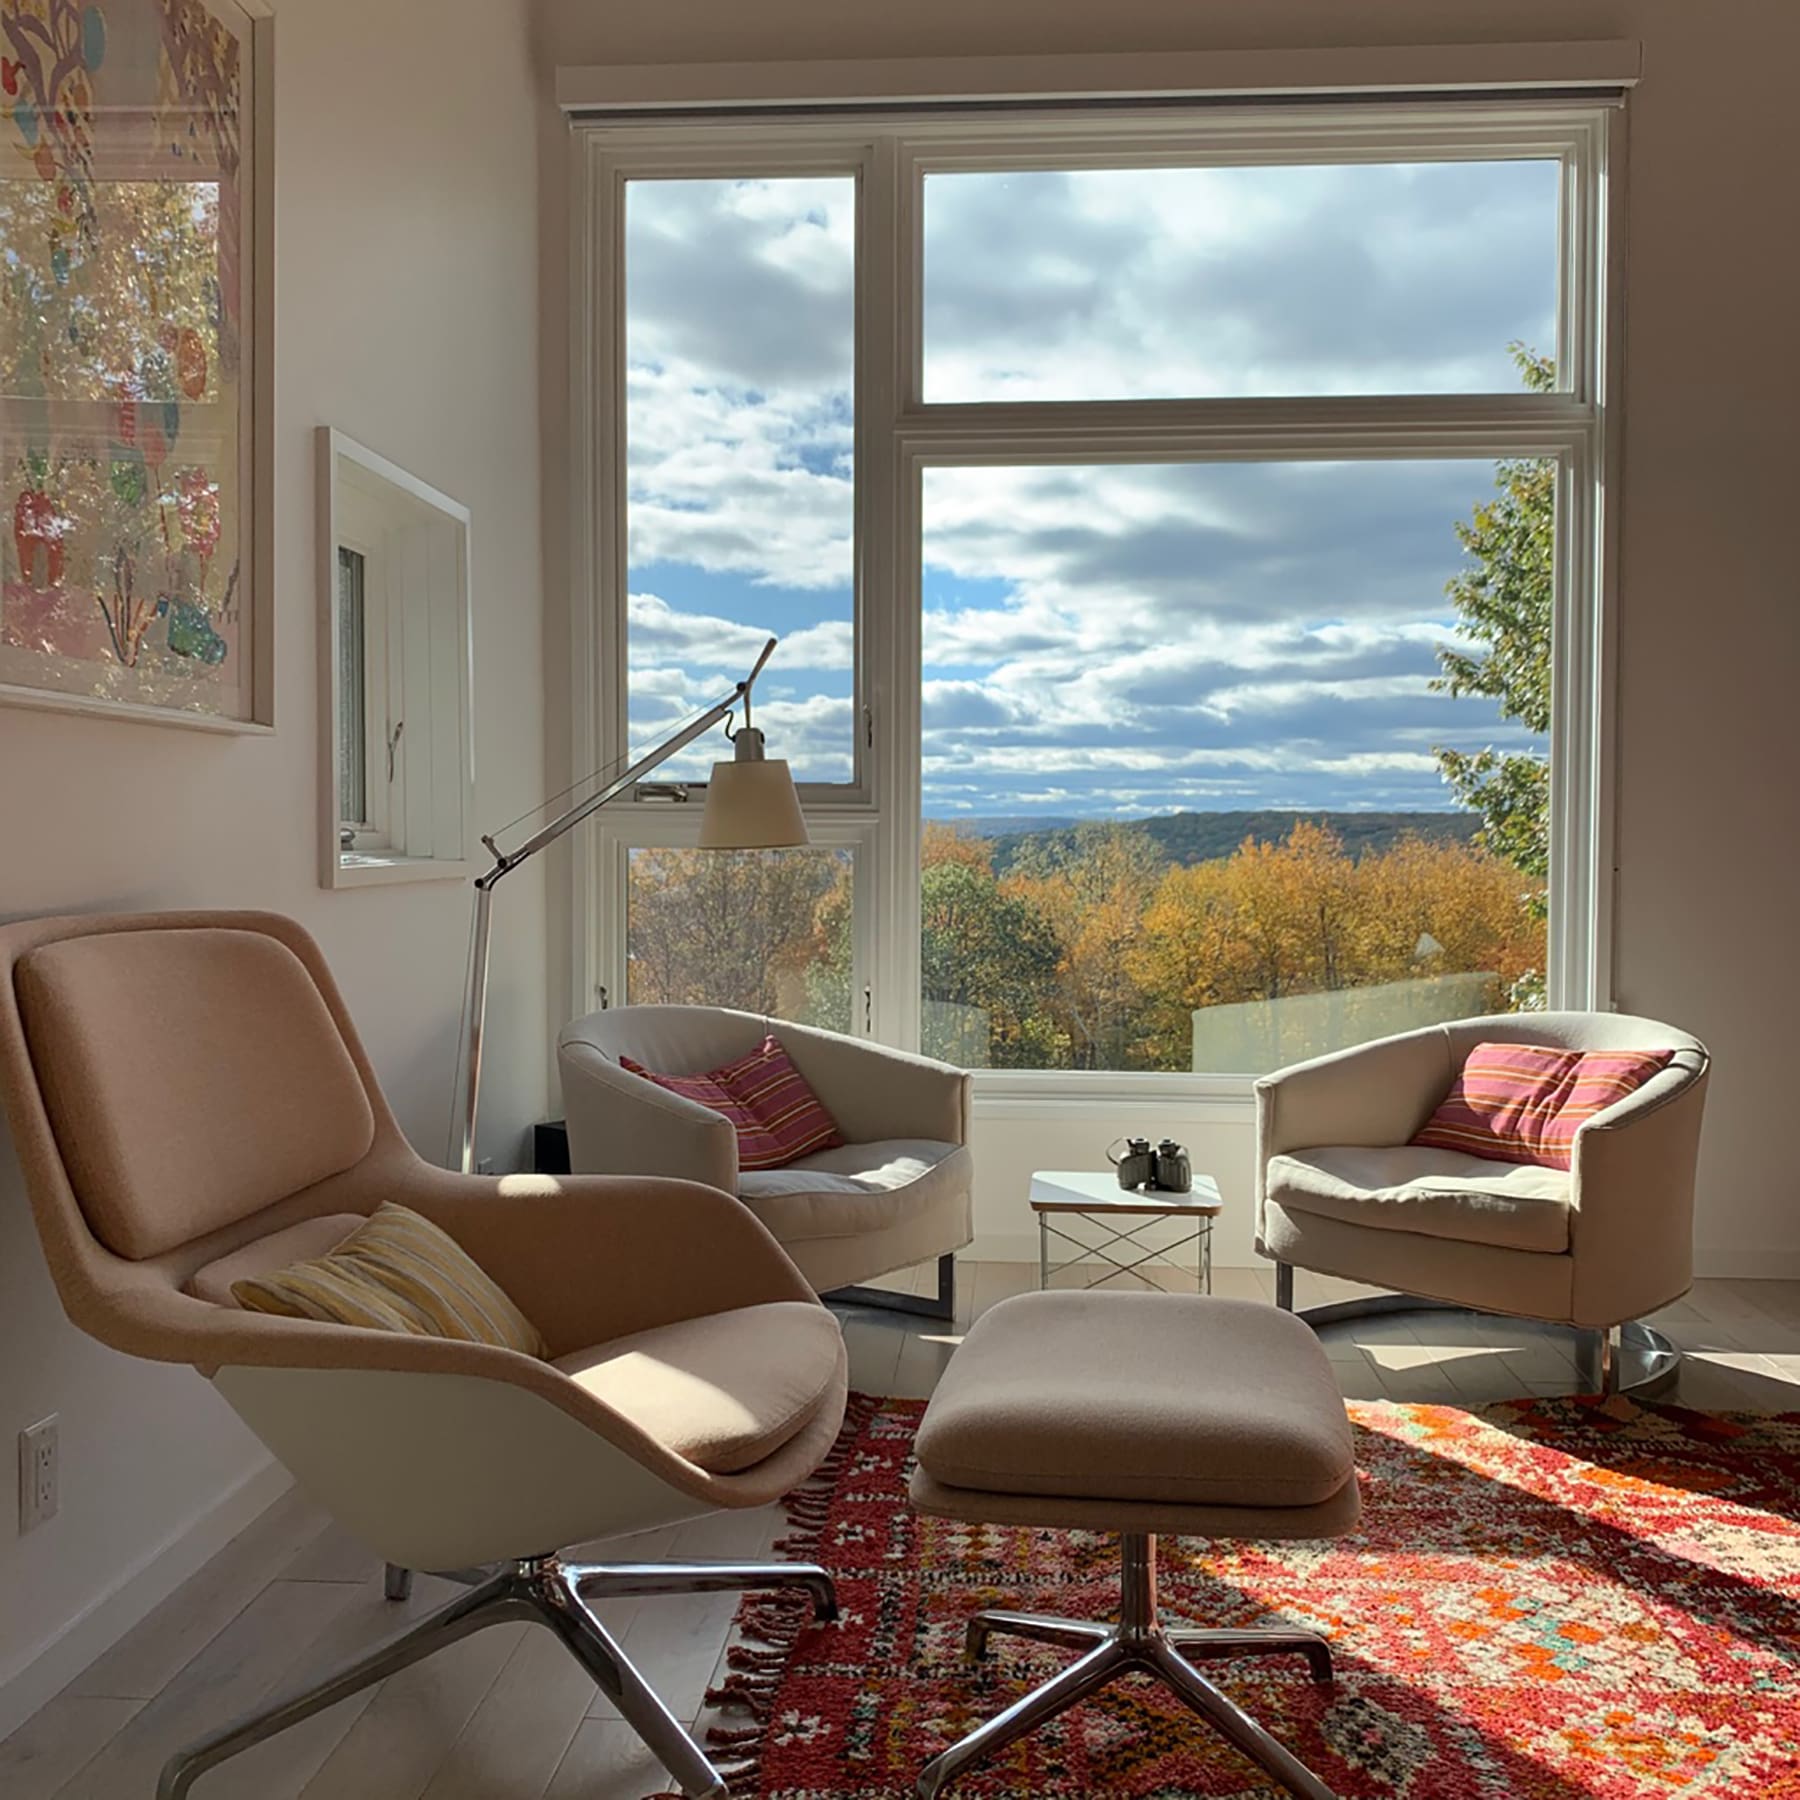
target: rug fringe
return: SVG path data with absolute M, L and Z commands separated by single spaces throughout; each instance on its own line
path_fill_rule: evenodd
M 705 1704 L 747 1713 L 753 1723 L 740 1727 L 712 1726 L 706 1735 L 709 1746 L 729 1753 L 713 1759 L 732 1796 L 752 1796 L 759 1786 L 773 1703 L 795 1642 L 812 1619 L 811 1602 L 803 1595 L 780 1590 L 747 1597 L 734 1621 L 743 1639 L 728 1651 L 726 1680 L 706 1692 Z M 848 1399 L 843 1425 L 833 1447 L 807 1480 L 783 1498 L 783 1508 L 790 1530 L 774 1546 L 781 1557 L 817 1562 L 835 1488 L 857 1440 L 885 1402 L 884 1397 L 852 1392 Z

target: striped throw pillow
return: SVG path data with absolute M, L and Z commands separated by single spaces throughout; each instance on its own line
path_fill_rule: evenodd
M 656 1073 L 623 1056 L 619 1059 L 623 1068 L 726 1116 L 737 1133 L 740 1171 L 777 1169 L 815 1151 L 840 1145 L 845 1141 L 830 1116 L 773 1035 L 768 1035 L 753 1052 L 721 1068 L 691 1077 Z
M 1458 1151 L 1486 1159 L 1569 1170 L 1577 1130 L 1591 1118 L 1638 1088 L 1671 1060 L 1673 1050 L 1575 1052 L 1521 1044 L 1481 1043 L 1471 1051 L 1450 1093 L 1412 1141 L 1416 1145 Z
M 717 1073 L 722 1086 L 755 1117 L 770 1142 L 772 1160 L 750 1164 L 740 1159 L 740 1167 L 778 1168 L 819 1150 L 841 1145 L 846 1142 L 829 1114 L 774 1036 L 769 1034 L 755 1050 Z
M 441 1228 L 407 1207 L 386 1203 L 327 1255 L 232 1283 L 232 1296 L 246 1310 L 310 1320 L 493 1345 L 541 1358 L 549 1354 L 543 1338 L 507 1295 Z
M 778 1167 L 778 1148 L 756 1116 L 721 1084 L 720 1071 L 690 1076 L 675 1076 L 652 1071 L 623 1055 L 619 1061 L 626 1070 L 723 1115 L 731 1124 L 736 1134 L 740 1169 Z

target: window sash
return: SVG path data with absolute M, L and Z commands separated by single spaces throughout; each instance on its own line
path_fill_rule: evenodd
M 867 1034 L 907 1048 L 918 1044 L 921 610 L 921 470 L 932 465 L 1547 456 L 1558 460 L 1556 645 L 1552 727 L 1551 1005 L 1610 1005 L 1610 644 L 1614 522 L 1601 511 L 1604 472 L 1616 453 L 1617 334 L 1611 327 L 1623 194 L 1620 113 L 1595 100 L 1438 100 L 1365 106 L 1084 109 L 971 119 L 961 114 L 794 120 L 575 123 L 574 393 L 573 774 L 626 752 L 623 195 L 628 180 L 650 177 L 855 173 L 858 178 L 855 371 L 856 775 L 850 784 L 801 788 L 816 842 L 857 840 L 857 984 L 872 989 Z M 923 401 L 923 192 L 926 173 L 959 169 L 1462 160 L 1554 156 L 1561 164 L 1558 390 L 1545 394 L 1448 394 L 996 403 Z M 624 843 L 686 841 L 699 822 L 643 824 L 659 807 L 621 803 L 571 860 L 575 935 L 571 1005 L 585 1011 L 599 985 L 623 992 Z M 1003 1072 L 1008 1095 L 1064 1091 L 1085 1072 Z M 1242 1079 L 1171 1074 L 1150 1077 L 1171 1089 L 1228 1096 L 1243 1091 Z
M 581 1010 L 624 1003 L 627 992 L 627 942 L 629 858 L 637 849 L 697 848 L 703 807 L 695 802 L 622 800 L 597 816 L 598 829 L 590 835 L 598 904 L 591 936 L 595 941 L 594 979 L 582 997 Z M 811 810 L 806 818 L 812 848 L 852 852 L 852 960 L 853 1030 L 871 1036 L 864 1002 L 873 1007 L 875 906 L 872 902 L 881 850 L 873 817 L 857 818 L 838 812 Z
M 366 557 L 346 544 L 336 546 L 339 659 L 335 677 L 339 686 L 339 824 L 359 832 L 370 825 L 371 798 L 368 741 L 369 695 L 366 632 Z

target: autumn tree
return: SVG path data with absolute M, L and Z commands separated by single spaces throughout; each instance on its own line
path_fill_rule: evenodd
M 1474 695 L 1495 700 L 1501 715 L 1540 737 L 1550 729 L 1556 465 L 1551 459 L 1506 459 L 1497 464 L 1495 495 L 1455 529 L 1471 564 L 1445 586 L 1458 611 L 1459 641 L 1439 647 L 1440 674 L 1432 686 L 1455 697 Z M 1547 758 L 1538 752 L 1468 751 L 1439 746 L 1434 754 L 1458 801 L 1483 816 L 1485 843 L 1541 884 L 1548 877 L 1549 771 Z M 1515 343 L 1511 351 L 1525 386 L 1535 393 L 1554 389 L 1554 361 Z
M 1522 972 L 1542 965 L 1543 928 L 1522 903 L 1534 885 L 1508 861 L 1479 846 L 1405 838 L 1388 849 L 1352 859 L 1329 828 L 1301 820 L 1279 845 L 1247 840 L 1231 858 L 1168 870 L 1146 908 L 1126 962 L 1142 993 L 1143 1058 L 1151 1067 L 1188 1067 L 1194 1011 L 1213 1006 L 1249 1004 L 1449 975 L 1482 975 L 1490 985 L 1482 1004 L 1505 1005 Z
M 1026 902 L 1048 922 L 1059 946 L 1055 989 L 1050 1001 L 1059 1031 L 1069 1040 L 1072 1065 L 1081 1068 L 1116 1069 L 1137 1066 L 1136 1042 L 1142 995 L 1127 961 L 1146 907 L 1167 865 L 1154 843 L 1141 831 L 1125 825 L 1085 821 L 1068 834 L 1028 844 L 1015 859 L 1002 885 L 1002 892 Z
M 726 852 L 660 848 L 636 850 L 631 858 L 628 905 L 629 999 L 634 1002 L 720 1005 L 808 1021 L 813 1015 L 807 972 L 832 950 L 820 918 L 821 907 L 837 886 L 843 859 L 814 852 Z M 848 1018 L 826 1018 L 818 1022 L 847 1027 Z
M 819 901 L 815 910 L 812 955 L 803 977 L 808 1006 L 803 1021 L 838 1030 L 853 1030 L 857 1021 L 857 998 L 853 991 L 854 959 L 854 881 L 850 859 L 840 858 L 832 885 Z

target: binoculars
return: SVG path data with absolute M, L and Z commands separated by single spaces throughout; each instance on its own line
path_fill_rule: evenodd
M 1167 1137 L 1153 1149 L 1148 1139 L 1130 1138 L 1116 1141 L 1105 1153 L 1115 1167 L 1121 1188 L 1132 1190 L 1144 1189 L 1175 1193 L 1188 1193 L 1192 1186 L 1191 1159 L 1186 1148 Z M 1118 1151 L 1119 1142 L 1124 1144 L 1123 1152 Z

